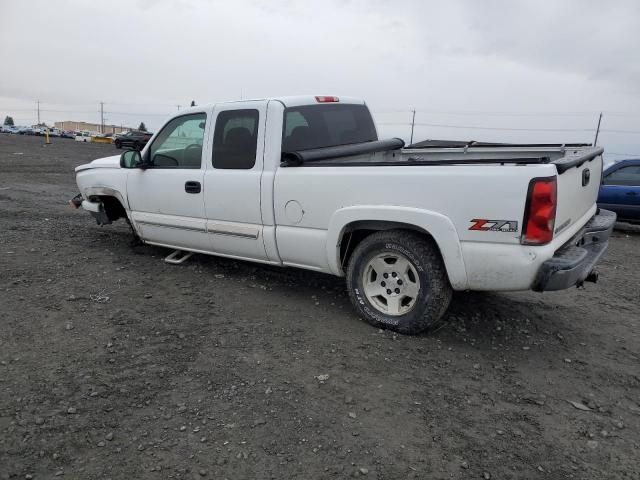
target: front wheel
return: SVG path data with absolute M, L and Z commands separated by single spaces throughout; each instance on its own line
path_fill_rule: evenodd
M 357 311 L 369 323 L 377 327 L 389 329 L 404 334 L 416 334 L 433 327 L 440 321 L 450 302 L 452 291 L 440 253 L 433 242 L 418 233 L 404 230 L 389 230 L 375 233 L 365 238 L 355 249 L 350 260 L 347 273 L 347 284 L 350 297 Z

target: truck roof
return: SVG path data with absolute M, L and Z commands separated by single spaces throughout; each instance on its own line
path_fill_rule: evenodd
M 298 96 L 288 96 L 270 97 L 246 99 L 211 103 L 196 106 L 181 110 L 172 116 L 176 116 L 193 111 L 193 112 L 197 112 L 207 108 L 212 108 L 218 104 L 223 104 L 238 103 L 258 101 L 268 101 L 272 100 L 281 102 L 286 107 L 296 107 L 310 105 L 317 105 L 325 102 L 322 102 L 317 99 L 330 96 L 317 95 L 300 95 Z M 329 102 L 327 103 L 350 104 L 356 104 L 363 105 L 365 104 L 364 100 L 355 97 L 337 96 L 338 102 Z

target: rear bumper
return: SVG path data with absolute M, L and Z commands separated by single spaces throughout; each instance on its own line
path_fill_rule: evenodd
M 616 220 L 616 214 L 610 211 L 601 209 L 585 225 L 582 230 L 560 249 L 556 251 L 553 257 L 542 264 L 537 273 L 532 290 L 541 292 L 546 291 L 562 290 L 577 285 L 581 285 L 594 270 L 596 265 L 608 247 L 608 240 Z

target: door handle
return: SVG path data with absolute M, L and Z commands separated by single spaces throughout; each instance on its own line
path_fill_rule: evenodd
M 201 192 L 202 188 L 200 182 L 194 181 L 187 181 L 185 184 L 185 192 L 193 194 L 197 194 Z
M 635 196 L 638 194 L 634 191 L 630 191 L 626 193 L 626 195 L 631 196 Z

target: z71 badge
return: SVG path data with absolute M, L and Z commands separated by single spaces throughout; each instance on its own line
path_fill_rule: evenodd
M 473 219 L 470 221 L 474 224 L 469 227 L 469 230 L 480 231 L 514 232 L 518 231 L 518 221 L 500 220 L 478 219 Z

